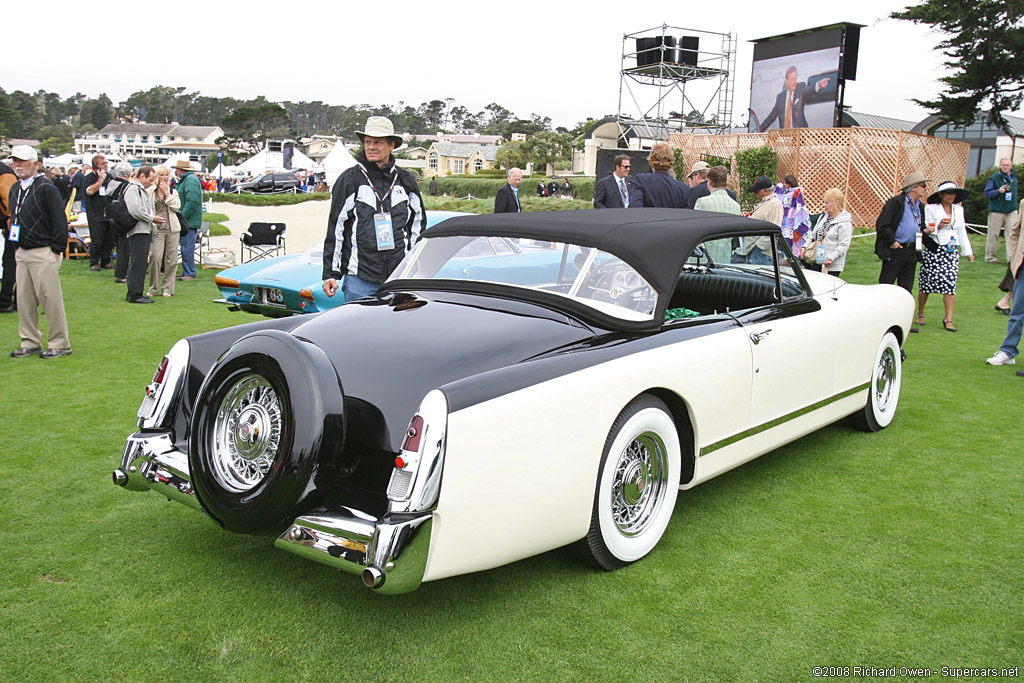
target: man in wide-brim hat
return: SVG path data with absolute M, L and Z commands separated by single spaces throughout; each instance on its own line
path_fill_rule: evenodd
M 403 144 L 403 137 L 395 131 L 392 122 L 386 117 L 370 116 L 363 130 L 355 132 L 364 146 L 356 158 L 356 165 L 343 172 L 334 185 L 324 246 L 323 275 L 323 290 L 330 298 L 341 288 L 346 302 L 375 294 L 378 288 L 396 268 L 408 250 L 415 244 L 427 222 L 417 181 L 408 171 L 397 166 L 392 152 Z
M 188 230 L 178 239 L 181 252 L 182 274 L 178 279 L 184 281 L 190 281 L 198 279 L 194 256 L 197 231 L 202 223 L 203 190 L 200 180 L 195 174 L 190 162 L 184 159 L 178 159 L 172 167 L 178 179 L 176 188 L 181 204 L 180 212 L 188 226 Z
M 404 142 L 404 138 L 395 132 L 393 124 L 387 117 L 379 116 L 372 116 L 367 119 L 364 131 L 356 131 L 356 135 L 365 146 L 367 137 L 374 138 L 384 138 L 392 143 L 391 148 L 388 153 L 401 147 Z
M 923 199 L 927 196 L 927 184 L 929 180 L 922 172 L 911 172 L 904 177 L 901 193 L 886 201 L 876 222 L 876 237 L 875 252 L 882 261 L 879 284 L 895 284 L 912 293 L 917 263 L 916 238 L 918 232 L 932 232 L 925 228 Z

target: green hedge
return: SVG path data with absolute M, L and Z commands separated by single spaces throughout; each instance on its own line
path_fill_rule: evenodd
M 204 200 L 211 200 L 215 202 L 225 202 L 240 205 L 261 207 L 290 205 L 302 203 L 309 201 L 322 201 L 330 199 L 330 193 L 286 193 L 276 194 L 218 193 L 204 192 Z
M 500 178 L 491 178 L 444 176 L 437 176 L 439 194 L 446 194 L 452 197 L 464 197 L 471 195 L 476 198 L 493 198 L 501 187 L 508 182 L 504 175 Z M 587 177 L 570 177 L 570 182 L 573 184 L 577 200 L 592 202 L 595 179 Z M 524 178 L 520 186 L 521 197 L 536 197 L 536 187 L 539 182 L 549 183 L 552 179 L 535 176 L 531 178 Z M 421 186 L 421 190 L 426 192 L 426 186 Z M 563 179 L 555 179 L 560 185 Z

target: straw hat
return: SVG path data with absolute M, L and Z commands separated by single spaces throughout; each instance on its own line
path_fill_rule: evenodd
M 365 136 L 380 138 L 386 138 L 390 140 L 394 143 L 396 149 L 402 146 L 404 142 L 403 137 L 395 132 L 393 124 L 387 117 L 379 116 L 370 116 L 366 123 L 364 131 L 356 131 L 356 135 L 362 143 Z
M 930 182 L 931 179 L 926 178 L 924 174 L 920 172 L 913 172 L 905 176 L 902 188 L 903 191 L 920 184 Z
M 171 168 L 176 170 L 193 171 L 195 170 L 193 168 L 189 162 L 183 159 L 178 159 L 175 163 Z

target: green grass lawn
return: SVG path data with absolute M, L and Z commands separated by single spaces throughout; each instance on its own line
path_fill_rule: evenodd
M 1009 368 L 984 364 L 1004 336 L 1007 318 L 993 311 L 1003 267 L 963 261 L 954 335 L 941 330 L 941 301 L 930 301 L 926 326 L 909 338 L 900 411 L 888 430 L 866 435 L 838 423 L 680 495 L 672 523 L 652 556 L 613 574 L 591 570 L 563 549 L 491 571 L 429 583 L 411 594 L 387 597 L 371 593 L 355 578 L 274 549 L 272 539 L 228 534 L 200 514 L 155 495 L 119 489 L 110 482 L 146 386 L 164 352 L 182 336 L 258 318 L 210 303 L 218 295 L 211 270 L 150 306 L 127 305 L 110 271 L 90 272 L 86 262 L 64 263 L 62 277 L 74 355 L 54 360 L 9 358 L 17 344 L 17 315 L 1 315 L 0 518 L 3 522 L 0 593 L 0 680 L 247 681 L 638 681 L 811 681 L 813 666 L 1010 667 L 1024 665 L 1024 476 L 1018 419 L 1024 382 Z M 879 266 L 868 237 L 855 240 L 846 275 L 854 282 L 875 281 Z M 815 353 L 793 353 L 793 372 L 800 372 Z M 509 510 L 480 510 L 482 516 L 515 514 Z

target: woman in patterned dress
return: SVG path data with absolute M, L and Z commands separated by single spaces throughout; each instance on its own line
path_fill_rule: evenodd
M 925 208 L 925 221 L 927 228 L 934 230 L 927 236 L 937 245 L 937 249 L 927 248 L 923 251 L 919 278 L 918 309 L 915 324 L 924 326 L 924 308 L 930 293 L 942 293 L 945 315 L 943 322 L 944 328 L 952 333 L 957 331 L 953 323 L 953 317 L 959 262 L 961 252 L 973 263 L 974 257 L 967 233 L 962 202 L 969 194 L 950 180 L 939 184 L 937 191 L 928 198 L 928 204 Z

